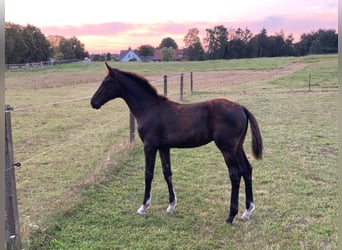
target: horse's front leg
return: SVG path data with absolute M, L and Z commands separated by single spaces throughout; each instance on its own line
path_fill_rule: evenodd
M 149 145 L 144 145 L 145 163 L 145 192 L 144 196 L 143 203 L 139 209 L 137 210 L 137 214 L 143 215 L 149 207 L 151 203 L 151 186 L 154 174 L 154 172 L 155 162 L 157 149 Z
M 170 158 L 170 149 L 168 148 L 166 149 L 159 149 L 159 152 L 163 170 L 163 174 L 168 187 L 169 195 L 169 205 L 167 209 L 168 214 L 169 213 L 173 213 L 175 209 L 177 203 L 177 199 L 173 188 L 172 179 L 171 163 Z

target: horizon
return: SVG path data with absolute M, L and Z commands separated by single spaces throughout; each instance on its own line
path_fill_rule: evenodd
M 51 4 L 41 0 L 37 0 L 21 2 L 18 0 L 13 0 L 6 2 L 5 11 L 5 21 L 23 25 L 31 24 L 40 29 L 45 36 L 54 35 L 64 36 L 68 38 L 74 36 L 85 45 L 85 49 L 89 54 L 106 53 L 119 54 L 121 50 L 126 50 L 130 47 L 133 51 L 142 45 L 150 45 L 154 47 L 158 47 L 163 38 L 170 37 L 175 40 L 179 48 L 184 48 L 183 38 L 191 28 L 199 28 L 201 43 L 206 34 L 205 29 L 211 29 L 218 25 L 222 25 L 228 29 L 247 28 L 256 36 L 264 27 L 267 31 L 268 35 L 272 35 L 283 32 L 285 37 L 291 34 L 294 38 L 296 43 L 299 39 L 301 34 L 322 29 L 333 29 L 338 33 L 338 25 L 337 0 L 308 0 L 300 1 L 290 0 L 286 1 L 262 0 L 257 2 L 249 0 L 242 0 L 237 3 L 222 2 L 218 0 L 212 0 L 210 5 L 200 5 L 191 1 L 185 2 L 174 0 L 173 5 L 161 6 L 164 8 L 158 11 L 150 6 L 160 6 L 156 0 L 147 0 L 143 2 L 127 3 L 117 3 L 98 0 L 96 6 L 87 2 L 60 0 L 51 12 Z M 23 8 L 15 8 L 20 3 Z M 83 11 L 79 11 L 81 5 Z

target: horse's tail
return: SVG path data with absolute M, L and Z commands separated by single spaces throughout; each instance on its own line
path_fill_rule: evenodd
M 246 114 L 249 121 L 252 135 L 252 153 L 255 159 L 259 160 L 262 159 L 263 144 L 262 139 L 261 133 L 259 128 L 258 123 L 256 119 L 252 113 L 246 108 L 244 107 L 245 114 Z

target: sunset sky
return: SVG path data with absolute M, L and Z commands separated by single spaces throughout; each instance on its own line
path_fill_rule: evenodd
M 121 1 L 101 0 L 92 1 L 64 0 L 53 1 L 41 0 L 6 0 L 5 5 L 5 21 L 23 25 L 31 24 L 39 28 L 46 35 L 59 35 L 67 37 L 75 36 L 85 45 L 85 49 L 90 53 L 100 53 L 105 52 L 116 53 L 129 47 L 135 49 L 144 44 L 148 44 L 154 47 L 158 46 L 163 38 L 170 37 L 174 39 L 180 48 L 184 47 L 183 39 L 190 28 L 199 28 L 201 40 L 206 36 L 205 28 L 213 28 L 218 25 L 223 25 L 227 28 L 249 28 L 253 34 L 258 34 L 262 28 L 266 29 L 269 35 L 282 31 L 286 35 L 291 34 L 298 39 L 301 34 L 320 29 L 319 28 L 334 29 L 338 32 L 338 0 L 237 0 L 233 1 L 225 0 L 196 1 L 190 0 L 172 0 L 168 1 L 146 0 L 125 0 Z

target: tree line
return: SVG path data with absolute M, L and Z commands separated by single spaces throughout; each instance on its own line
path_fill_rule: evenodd
M 292 35 L 285 36 L 283 32 L 273 35 L 268 35 L 267 31 L 264 27 L 259 34 L 253 35 L 251 31 L 247 28 L 243 29 L 239 28 L 235 29 L 234 28 L 228 29 L 222 25 L 218 25 L 211 29 L 206 29 L 206 36 L 201 44 L 199 36 L 199 30 L 196 28 L 190 29 L 184 39 L 186 56 L 190 60 L 221 59 L 232 59 L 243 58 L 266 57 L 293 56 L 302 56 L 310 54 L 338 53 L 338 34 L 332 29 L 321 29 L 307 33 L 302 34 L 299 42 L 294 43 L 294 39 Z
M 199 30 L 196 28 L 189 29 L 183 40 L 185 47 L 184 52 L 185 58 L 191 61 L 203 60 L 226 59 L 265 57 L 294 56 L 304 56 L 310 54 L 315 54 L 338 53 L 338 34 L 332 29 L 321 29 L 307 33 L 302 34 L 299 42 L 294 43 L 294 39 L 291 34 L 286 36 L 282 31 L 274 35 L 268 35 L 265 27 L 259 33 L 255 35 L 247 28 L 243 29 L 239 28 L 236 29 L 232 28 L 228 29 L 222 25 L 218 25 L 211 29 L 206 29 L 206 35 L 202 42 L 199 36 Z M 164 38 L 159 46 L 164 57 L 164 52 L 166 48 L 176 49 L 179 47 L 172 38 Z M 143 57 L 147 57 L 153 54 L 153 47 L 149 45 L 143 45 L 137 49 L 138 54 Z M 171 55 L 173 51 L 166 51 Z
M 85 46 L 76 37 L 66 38 L 62 36 L 50 36 L 46 37 L 39 28 L 29 24 L 25 26 L 20 25 L 9 22 L 5 22 L 5 64 L 16 64 L 48 61 L 52 59 L 56 60 L 75 59 L 83 59 L 89 56 L 89 52 L 85 51 Z
M 199 34 L 199 30 L 196 28 L 189 29 L 183 40 L 184 44 L 184 58 L 193 61 L 199 60 L 230 59 L 262 57 L 293 56 L 302 56 L 310 54 L 338 53 L 338 35 L 334 29 L 321 29 L 302 34 L 299 41 L 295 43 L 292 34 L 285 36 L 282 31 L 274 35 L 268 35 L 265 27 L 258 34 L 254 35 L 249 29 L 233 28 L 228 29 L 222 25 L 218 25 L 213 28 L 207 28 L 205 38 L 201 41 Z M 83 59 L 90 56 L 86 50 L 84 44 L 75 37 L 67 38 L 60 36 L 50 36 L 46 37 L 38 28 L 32 25 L 23 26 L 6 21 L 5 26 L 5 56 L 6 64 L 48 61 L 52 58 L 56 60 L 71 59 Z M 168 37 L 162 40 L 158 47 L 163 55 L 168 60 L 172 59 L 172 49 L 179 49 L 177 44 L 172 38 Z M 155 48 L 153 46 L 145 44 L 136 49 L 137 53 L 144 58 L 153 57 Z M 99 60 L 102 58 L 111 59 L 111 53 L 106 53 L 102 55 L 91 55 L 92 59 Z

